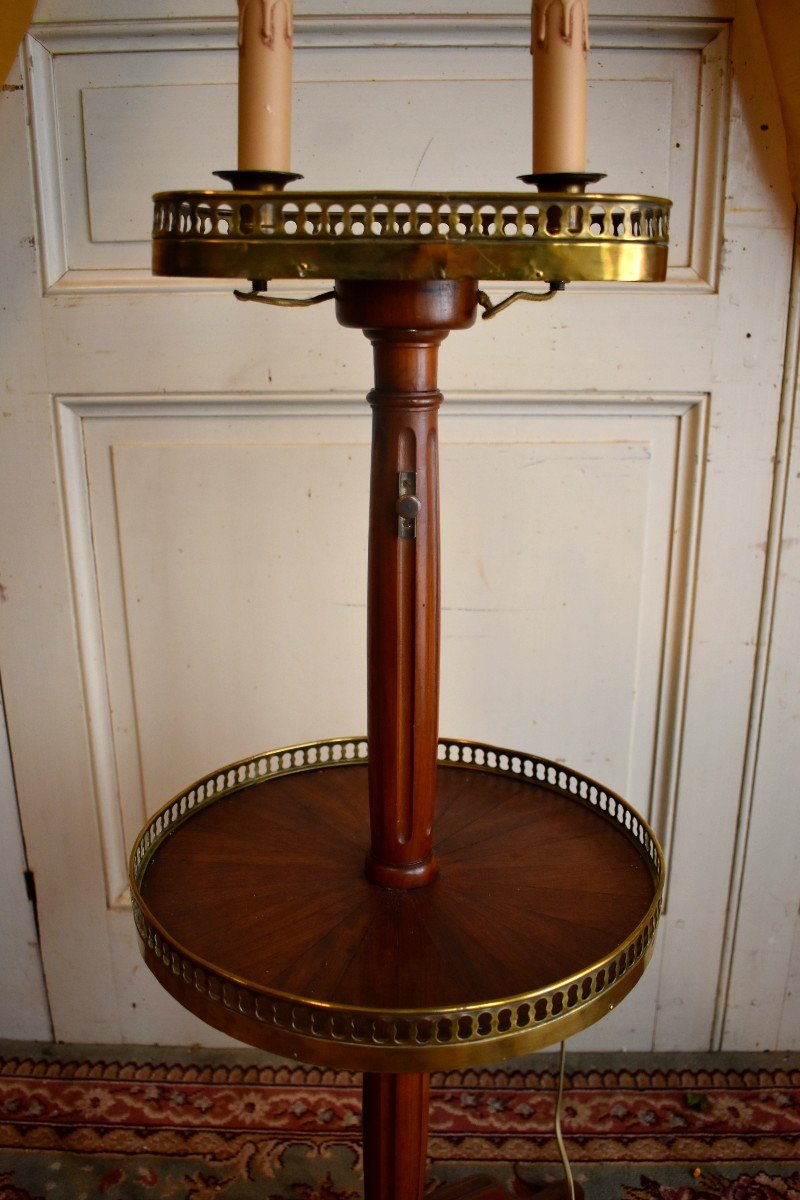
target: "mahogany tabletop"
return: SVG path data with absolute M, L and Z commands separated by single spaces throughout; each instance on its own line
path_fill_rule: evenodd
M 427 887 L 401 891 L 374 886 L 364 877 L 364 854 L 369 842 L 366 766 L 355 762 L 281 774 L 208 798 L 162 830 L 134 873 L 137 923 L 145 957 L 164 985 L 190 1010 L 237 1038 L 302 1060 L 369 1070 L 419 1070 L 498 1059 L 558 1040 L 602 1016 L 632 987 L 648 959 L 658 914 L 660 854 L 645 823 L 619 798 L 562 767 L 515 773 L 477 769 L 471 761 L 438 766 L 435 850 L 439 876 Z

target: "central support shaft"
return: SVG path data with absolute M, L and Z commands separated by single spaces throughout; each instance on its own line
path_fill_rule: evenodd
M 432 851 L 438 731 L 440 608 L 438 444 L 438 409 L 443 397 L 437 389 L 437 349 L 451 329 L 466 328 L 476 320 L 477 286 L 474 280 L 403 282 L 337 282 L 337 317 L 343 325 L 362 328 L 374 347 L 375 386 L 368 397 L 373 412 L 368 585 L 368 707 L 370 842 L 365 871 L 371 882 L 387 888 L 417 888 L 434 880 L 437 867 Z M 363 1084 L 365 1200 L 422 1200 L 425 1174 L 430 1076 L 426 1073 L 401 1075 L 365 1073 Z
M 374 347 L 375 385 L 368 398 L 373 410 L 368 599 L 368 722 L 371 843 L 366 862 L 366 874 L 373 883 L 392 888 L 415 888 L 429 883 L 437 873 L 432 851 L 438 728 L 440 616 L 438 445 L 437 416 L 442 397 L 436 386 L 438 348 L 450 330 L 469 327 L 475 320 L 478 288 L 474 280 L 403 282 L 340 282 L 336 284 L 337 317 L 343 325 L 362 328 Z
M 440 603 L 437 422 L 442 395 L 435 387 L 437 350 L 446 333 L 405 331 L 373 336 L 376 387 L 368 396 L 373 412 L 368 601 L 368 719 L 371 844 L 366 873 L 373 882 L 390 887 L 408 887 L 430 882 L 436 869 L 431 850 L 435 795 L 435 748 L 438 732 Z M 413 499 L 413 518 L 401 527 L 398 517 L 401 480 Z

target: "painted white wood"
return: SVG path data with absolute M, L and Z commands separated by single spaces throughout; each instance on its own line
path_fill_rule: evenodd
M 23 873 L 27 866 L 15 791 L 13 770 L 2 700 L 0 695 L 0 960 L 4 964 L 0 976 L 0 1029 L 2 1037 L 46 1039 L 52 1036 L 33 910 L 25 891 Z M 21 171 L 27 170 L 24 142 L 19 133 L 24 129 L 24 101 L 19 91 L 5 89 L 0 95 L 0 161 L 11 174 L 16 163 Z M 0 305 L 0 335 L 2 339 L 4 367 L 7 373 L 0 419 L 6 430 L 12 418 L 8 400 L 14 385 L 13 365 L 6 353 L 6 343 L 24 341 L 24 315 L 11 310 L 6 302 Z M 2 548 L 6 543 L 6 527 L 4 521 L 0 549 L 0 639 L 8 638 L 8 628 L 3 622 L 4 612 L 15 597 L 16 587 Z M 33 246 L 29 242 L 22 246 L 2 247 L 11 270 L 35 281 L 36 266 Z M 7 81 L 13 90 L 22 82 L 19 69 L 13 69 Z M 27 214 L 28 198 L 22 196 L 16 206 L 16 215 Z M 25 282 L 20 282 L 20 294 L 25 297 Z M 2 515 L 7 518 L 11 510 L 4 506 Z M 5 191 L 0 180 L 0 191 Z
M 763 359 L 748 366 L 746 354 L 738 357 L 739 379 L 733 378 L 734 361 L 726 365 L 716 393 L 729 407 L 726 420 L 721 408 L 712 407 L 710 434 L 730 428 L 733 410 L 742 426 L 750 426 L 750 446 L 735 447 L 725 436 L 710 437 L 694 625 L 692 659 L 686 703 L 679 804 L 671 851 L 670 907 L 667 916 L 665 958 L 674 953 L 678 970 L 664 974 L 660 993 L 659 1044 L 672 1045 L 689 1038 L 697 1048 L 707 1044 L 713 1010 L 712 996 L 707 1011 L 698 999 L 698 980 L 710 977 L 709 958 L 721 944 L 725 917 L 715 901 L 728 890 L 720 865 L 729 872 L 739 810 L 741 778 L 750 708 L 748 694 L 738 691 L 735 681 L 753 669 L 757 627 L 754 619 L 760 600 L 754 572 L 752 592 L 743 577 L 730 573 L 731 540 L 741 538 L 750 560 L 763 559 L 763 536 L 756 536 L 756 524 L 764 531 L 769 516 L 769 493 L 757 483 L 758 468 L 769 469 L 774 448 L 775 381 L 763 379 Z M 771 338 L 768 322 L 751 332 L 751 311 L 736 331 L 741 344 L 753 337 Z M 729 494 L 720 479 L 728 473 L 739 477 L 738 495 Z M 725 735 L 735 733 L 740 748 L 731 759 L 732 746 Z M 761 424 L 765 409 L 772 414 L 769 430 Z M 719 589 L 706 586 L 718 571 Z M 770 260 L 777 271 L 782 266 L 776 253 Z M 733 330 L 728 330 L 728 345 L 734 342 Z M 728 640 L 738 628 L 738 641 Z
M 114 1042 L 119 1036 L 109 943 L 104 921 L 104 882 L 88 755 L 81 680 L 77 660 L 70 577 L 67 571 L 57 467 L 53 452 L 53 427 L 36 250 L 36 226 L 29 180 L 24 91 L 2 92 L 0 130 L 0 192 L 3 214 L 2 248 L 6 287 L 0 310 L 3 374 L 1 410 L 3 427 L 0 502 L 3 526 L 0 542 L 0 579 L 5 599 L 0 605 L 0 640 L 4 701 L 28 862 L 36 877 L 42 951 L 56 1037 L 92 1030 L 94 1040 Z
M 96 21 L 102 17 L 121 21 L 138 17 L 157 20 L 166 16 L 182 19 L 201 18 L 205 20 L 224 19 L 230 15 L 227 0 L 170 0 L 167 14 L 162 0 L 105 0 L 99 14 L 97 0 L 38 0 L 35 22 L 68 22 L 76 24 Z M 651 25 L 673 17 L 697 19 L 732 18 L 736 10 L 736 0 L 637 0 L 635 14 Z M 376 15 L 398 18 L 397 0 L 295 0 L 295 9 L 301 20 L 315 15 L 357 17 Z M 461 0 L 436 0 L 435 4 L 425 7 L 425 12 L 457 16 L 467 23 L 488 17 L 509 16 L 509 0 L 472 0 L 468 6 Z M 631 0 L 603 0 L 603 16 L 631 16 Z M 423 6 L 419 4 L 414 12 L 409 12 L 407 20 L 412 22 Z
M 180 0 L 164 9 L 85 0 L 80 10 L 47 0 L 30 44 L 36 207 L 44 242 L 39 295 L 28 198 L 15 187 L 3 247 L 15 287 L 11 467 L 0 479 L 4 512 L 21 511 L 5 551 L 17 603 L 0 607 L 9 719 L 26 840 L 42 886 L 43 953 L 57 1036 L 78 1040 L 219 1041 L 161 993 L 139 961 L 125 895 L 124 856 L 141 816 L 206 767 L 278 742 L 363 728 L 363 556 L 370 349 L 359 333 L 338 329 L 329 306 L 298 313 L 237 305 L 221 289 L 145 282 L 147 192 L 153 187 L 210 184 L 209 146 L 227 136 L 207 105 L 231 94 L 230 13 Z M 665 930 L 645 982 L 583 1045 L 702 1049 L 712 1038 L 747 750 L 768 533 L 789 285 L 792 216 L 774 121 L 750 4 L 606 4 L 595 44 L 593 158 L 609 169 L 608 187 L 663 190 L 677 201 L 672 282 L 660 288 L 577 287 L 544 308 L 520 307 L 447 340 L 441 355 L 445 601 L 442 731 L 530 747 L 599 774 L 651 815 L 671 854 Z M 339 1 L 301 11 L 298 90 L 309 181 L 416 183 L 471 187 L 478 171 L 513 177 L 527 166 L 528 124 L 524 19 L 487 2 L 474 22 L 443 0 L 418 20 Z M 6 131 L 7 181 L 26 177 L 21 96 Z M 400 80 L 414 79 L 426 105 L 404 107 Z M 346 153 L 337 161 L 327 148 L 332 113 Z M 797 971 L 784 940 L 778 973 Z M 734 92 L 727 63 L 729 32 L 736 69 Z
M 798 354 L 800 347 L 800 265 L 796 261 L 788 337 L 783 420 L 778 439 L 772 525 L 766 546 L 767 570 L 762 638 L 763 666 L 754 691 L 752 770 L 745 778 L 748 791 L 742 825 L 742 869 L 732 896 L 730 977 L 725 981 L 723 1048 L 800 1048 L 800 1007 L 797 996 L 797 945 L 800 932 L 800 827 L 797 820 L 797 801 L 800 773 L 800 483 L 800 408 L 797 404 Z
M 686 702 L 680 794 L 673 842 L 671 896 L 665 931 L 664 963 L 674 963 L 674 970 L 662 969 L 656 1047 L 681 1044 L 707 1048 L 714 1032 L 713 1004 L 698 1001 L 698 981 L 710 976 L 709 959 L 714 956 L 724 979 L 726 916 L 715 905 L 716 895 L 728 889 L 716 862 L 730 872 L 736 849 L 736 831 L 742 816 L 742 784 L 753 717 L 749 695 L 737 696 L 731 682 L 744 671 L 756 671 L 759 622 L 752 619 L 763 598 L 748 590 L 744 579 L 731 573 L 730 546 L 735 537 L 752 562 L 763 559 L 770 512 L 771 482 L 782 381 L 777 350 L 784 343 L 791 257 L 792 214 L 782 160 L 774 158 L 776 138 L 769 131 L 780 122 L 775 97 L 760 82 L 769 75 L 755 12 L 743 3 L 733 35 L 735 80 L 731 117 L 731 146 L 726 187 L 725 253 L 719 288 L 718 327 L 713 334 L 713 389 L 691 672 Z M 781 301 L 773 311 L 765 310 L 763 280 L 778 271 Z M 738 496 L 726 496 L 719 477 L 731 471 L 739 478 Z M 736 761 L 724 758 L 725 735 L 739 729 Z M 755 479 L 769 461 L 770 495 Z M 751 428 L 749 440 L 739 442 L 733 431 Z M 718 590 L 704 586 L 718 572 Z M 755 512 L 764 535 L 755 537 Z
M 375 7 L 358 13 L 340 11 L 331 3 L 322 14 L 304 10 L 295 4 L 295 44 L 298 49 L 313 47 L 341 48 L 357 45 L 388 48 L 402 46 L 460 47 L 487 46 L 530 47 L 530 16 L 524 11 L 499 13 L 490 6 L 481 11 L 449 12 L 442 6 L 408 13 L 382 13 Z M 192 5 L 183 17 L 174 10 L 147 15 L 142 5 L 122 16 L 115 16 L 106 5 L 96 19 L 67 19 L 65 13 L 46 18 L 47 6 L 38 7 L 31 29 L 36 39 L 42 39 L 57 53 L 100 53 L 113 48 L 118 38 L 127 49 L 149 50 L 228 49 L 235 26 L 228 5 L 211 19 L 198 16 L 199 5 Z M 640 22 L 641 12 L 632 13 L 629 4 L 620 6 L 618 13 L 590 14 L 591 49 L 618 45 L 630 48 L 646 46 L 667 49 L 692 49 L 701 41 L 707 45 L 730 19 L 729 4 L 714 4 L 704 18 L 691 15 L 678 3 L 669 14 Z
M 800 921 L 795 920 L 795 930 L 788 971 L 783 996 L 783 1009 L 778 1034 L 778 1044 L 787 1048 L 797 1050 L 800 1045 L 798 1034 L 800 1027 Z
M 0 961 L 3 965 L 0 975 L 0 1026 L 4 1037 L 20 1040 L 49 1040 L 52 1034 L 33 906 L 27 895 L 24 880 L 26 861 L 19 823 L 11 759 L 0 695 Z
M 369 419 L 362 401 L 263 401 L 231 421 L 231 398 L 181 405 L 109 398 L 104 402 L 60 404 L 60 444 L 87 698 L 95 712 L 91 724 L 109 904 L 125 899 L 126 851 L 146 815 L 182 786 L 211 744 L 220 762 L 244 757 L 268 728 L 277 745 L 313 737 L 323 726 L 344 733 L 364 727 L 365 482 Z M 655 752 L 656 735 L 669 723 L 659 715 L 679 687 L 683 655 L 667 577 L 677 561 L 693 560 L 692 525 L 681 510 L 699 490 L 699 398 L 596 397 L 592 406 L 553 397 L 531 403 L 466 405 L 447 401 L 442 458 L 446 547 L 443 728 L 514 745 L 539 745 L 634 797 L 667 831 L 675 782 L 667 751 Z M 606 600 L 593 603 L 593 623 L 577 630 L 573 597 L 589 595 L 612 568 L 615 578 Z M 589 691 L 562 687 L 589 658 L 604 681 L 604 705 Z M 571 554 L 554 553 L 549 513 L 571 532 Z M 286 514 L 295 511 L 300 548 L 294 562 L 284 548 Z M 676 649 L 666 670 L 652 650 L 675 625 Z M 219 629 L 219 597 L 228 580 L 237 581 L 238 595 Z M 508 690 L 540 698 L 523 709 L 507 711 L 501 700 Z M 606 708 L 611 707 L 621 721 L 612 742 Z M 317 583 L 313 593 L 302 585 L 312 562 Z M 493 545 L 486 535 L 487 522 L 504 530 Z M 473 512 L 485 496 L 495 497 L 491 512 Z M 532 561 L 543 582 L 532 591 L 529 579 Z M 316 696 L 311 725 L 306 717 L 308 692 Z M 490 545 L 474 559 L 475 538 Z M 200 586 L 209 571 L 216 586 Z

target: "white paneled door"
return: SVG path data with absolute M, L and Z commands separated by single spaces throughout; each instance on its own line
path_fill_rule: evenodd
M 2 160 L 4 287 L 2 673 L 20 811 L 38 896 L 44 970 L 57 1038 L 84 1041 L 219 1041 L 161 992 L 139 961 L 126 891 L 126 856 L 143 818 L 203 771 L 265 748 L 363 731 L 370 350 L 360 334 L 338 328 L 330 306 L 291 312 L 238 304 L 219 282 L 155 280 L 147 272 L 151 191 L 213 184 L 212 170 L 235 165 L 234 16 L 222 5 L 48 2 L 27 42 L 21 89 L 3 93 Z M 667 911 L 655 960 L 635 994 L 581 1042 L 599 1047 L 708 1047 L 728 973 L 742 793 L 753 733 L 758 651 L 790 288 L 793 213 L 783 172 L 778 116 L 751 4 L 611 3 L 592 25 L 589 168 L 606 171 L 608 190 L 665 194 L 676 202 L 670 277 L 663 287 L 577 286 L 545 307 L 523 305 L 446 341 L 442 351 L 443 734 L 495 741 L 565 761 L 619 790 L 652 820 L 670 857 Z M 512 190 L 529 165 L 527 7 L 486 0 L 464 13 L 442 0 L 400 19 L 385 5 L 329 0 L 324 14 L 297 0 L 295 164 L 310 186 Z

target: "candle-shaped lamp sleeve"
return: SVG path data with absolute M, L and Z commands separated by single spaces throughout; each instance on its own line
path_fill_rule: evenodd
M 290 159 L 292 68 L 292 0 L 239 0 L 239 27 L 238 170 L 290 171 Z
M 586 86 L 588 39 L 588 0 L 533 0 L 532 9 L 531 50 L 533 57 L 533 170 L 537 173 L 583 173 L 586 169 Z

